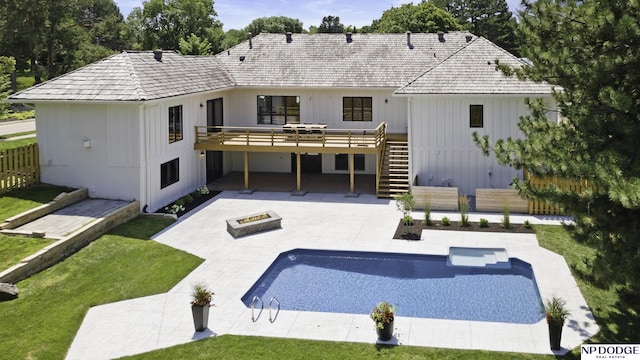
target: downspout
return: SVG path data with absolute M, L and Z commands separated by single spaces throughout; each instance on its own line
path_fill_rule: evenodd
M 413 164 L 412 147 L 412 134 L 411 125 L 412 121 L 411 112 L 411 97 L 408 97 L 407 104 L 408 104 L 407 115 L 407 133 L 408 155 L 408 165 L 409 187 L 409 191 L 410 193 L 414 184 Z
M 147 167 L 148 162 L 147 155 L 147 138 L 144 106 L 142 103 L 139 107 L 139 130 L 141 135 L 140 152 L 140 203 L 143 208 L 143 212 L 146 212 L 148 205 L 149 194 L 148 193 L 148 187 L 147 180 L 148 182 Z

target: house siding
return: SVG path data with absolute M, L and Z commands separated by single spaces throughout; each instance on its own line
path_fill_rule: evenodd
M 489 135 L 491 140 L 511 138 L 524 138 L 518 127 L 519 117 L 529 114 L 524 97 L 520 96 L 430 96 L 412 98 L 410 104 L 410 156 L 411 179 L 417 179 L 417 185 L 426 186 L 456 186 L 462 194 L 475 195 L 476 188 L 508 188 L 516 176 L 522 178 L 522 171 L 498 164 L 494 155 L 484 156 L 472 140 L 473 131 L 477 131 L 480 136 Z M 472 104 L 483 105 L 484 115 L 484 123 L 482 128 L 470 128 L 469 123 L 469 108 Z M 550 113 L 550 120 L 556 122 L 555 113 Z M 549 105 L 553 102 L 548 97 Z
M 128 200 L 139 199 L 139 168 L 138 135 L 136 121 L 138 112 L 136 106 L 69 104 L 37 104 L 36 127 L 40 150 L 41 182 L 74 187 L 88 187 L 90 197 Z M 83 143 L 86 139 L 91 142 L 91 147 L 85 147 Z
M 195 135 L 194 126 L 199 125 L 206 125 L 206 106 L 200 107 L 200 104 L 205 104 L 206 100 L 214 97 L 197 95 L 187 97 L 173 98 L 150 105 L 144 106 L 144 125 L 146 141 L 148 145 L 146 150 L 147 154 L 146 200 L 142 206 L 147 206 L 147 211 L 155 211 L 167 205 L 175 200 L 192 192 L 205 183 L 205 162 L 193 148 L 195 141 Z M 182 140 L 169 143 L 169 130 L 168 123 L 169 107 L 182 105 Z M 179 181 L 161 189 L 161 165 L 179 157 Z

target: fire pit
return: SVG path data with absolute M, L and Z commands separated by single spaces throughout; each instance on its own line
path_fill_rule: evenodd
M 273 211 L 270 210 L 263 212 L 226 220 L 227 226 L 227 231 L 235 238 L 273 229 L 281 228 L 281 222 L 282 218 Z

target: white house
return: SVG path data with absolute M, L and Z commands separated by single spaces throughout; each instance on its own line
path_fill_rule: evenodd
M 384 152 L 388 138 L 408 141 L 408 171 L 402 174 L 407 184 L 416 178 L 419 185 L 457 186 L 461 192 L 471 194 L 479 187 L 507 187 L 514 177 L 523 175 L 482 155 L 470 138 L 473 131 L 496 138 L 522 137 L 517 125 L 518 117 L 528 114 L 524 98 L 543 97 L 553 106 L 551 86 L 507 77 L 496 69 L 495 61 L 513 66 L 527 65 L 487 40 L 463 31 L 441 34 L 261 34 L 220 54 L 204 57 L 182 56 L 172 52 L 123 52 L 10 96 L 10 101 L 35 103 L 42 182 L 88 188 L 91 196 L 119 199 L 138 199 L 145 209 L 152 212 L 213 179 L 233 171 L 256 172 L 296 172 L 307 171 L 350 174 L 352 189 L 354 173 L 376 174 L 377 190 L 387 168 Z

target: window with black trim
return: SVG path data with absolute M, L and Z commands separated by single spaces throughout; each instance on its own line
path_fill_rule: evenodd
M 177 105 L 179 106 L 168 107 L 169 115 L 168 113 L 169 124 L 169 143 L 177 142 L 183 139 L 183 124 L 182 109 L 182 105 Z
M 335 170 L 341 170 L 348 171 L 348 154 L 335 154 Z M 354 171 L 365 171 L 365 158 L 364 154 L 354 154 Z
M 372 121 L 372 97 L 343 97 L 343 121 Z
M 268 96 L 260 95 L 257 100 L 258 108 L 258 124 L 273 124 L 277 125 L 292 124 L 300 124 L 300 96 Z
M 165 163 L 161 164 L 161 189 L 166 187 L 179 181 L 179 158 L 177 158 L 172 160 Z
M 483 128 L 483 105 L 470 105 L 470 127 L 473 128 Z

